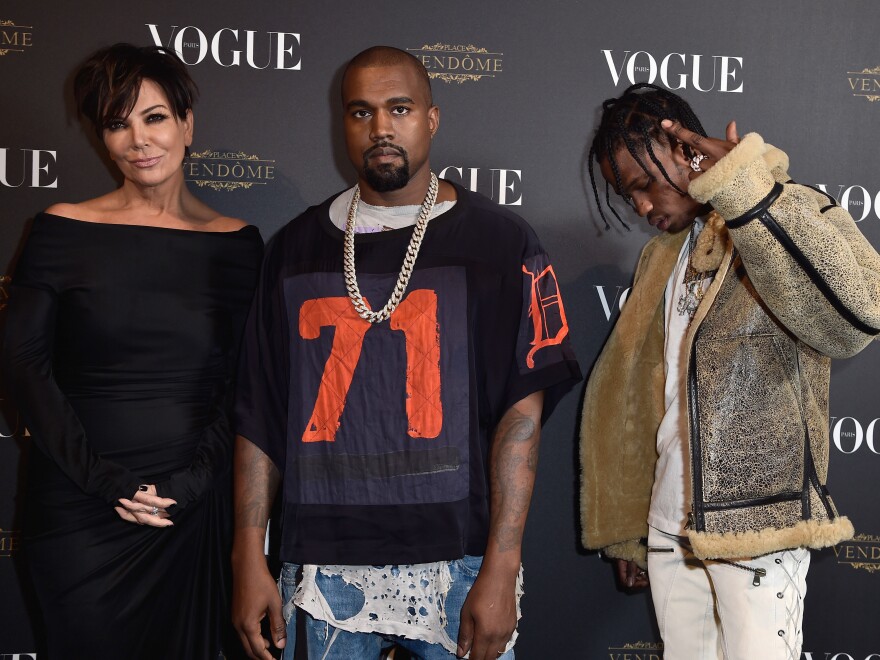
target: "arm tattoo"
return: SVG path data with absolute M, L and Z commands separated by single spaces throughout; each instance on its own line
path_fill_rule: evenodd
M 491 494 L 491 512 L 490 535 L 498 545 L 498 550 L 502 552 L 518 548 L 521 541 L 530 502 L 537 466 L 538 447 L 540 438 L 540 407 L 535 411 L 524 412 L 515 406 L 505 413 L 496 431 L 491 449 L 490 466 Z
M 236 440 L 234 464 L 234 508 L 236 528 L 256 527 L 265 529 L 269 519 L 272 503 L 281 477 L 270 458 L 248 440 L 240 436 Z

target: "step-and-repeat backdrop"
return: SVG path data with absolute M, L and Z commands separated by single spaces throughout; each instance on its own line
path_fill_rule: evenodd
M 793 178 L 820 187 L 847 206 L 868 239 L 880 246 L 880 5 L 874 0 L 837 3 L 797 0 L 684 3 L 637 0 L 606 2 L 500 0 L 427 2 L 210 1 L 129 3 L 4 0 L 0 5 L 0 275 L 11 275 L 22 235 L 35 213 L 58 201 L 79 201 L 105 193 L 116 185 L 115 172 L 92 135 L 74 116 L 71 92 L 74 67 L 96 48 L 120 41 L 168 46 L 179 52 L 200 87 L 192 157 L 185 167 L 192 191 L 214 208 L 258 225 L 267 238 L 293 216 L 353 182 L 341 139 L 340 74 L 346 60 L 369 45 L 386 44 L 409 50 L 426 64 L 442 114 L 431 162 L 437 172 L 510 207 L 531 222 L 554 259 L 579 359 L 588 371 L 624 304 L 639 250 L 655 231 L 638 219 L 606 231 L 597 215 L 585 169 L 587 147 L 602 101 L 641 80 L 673 89 L 688 99 L 710 133 L 721 135 L 728 120 L 736 119 L 741 132 L 756 131 L 790 155 Z M 658 660 L 663 654 L 647 594 L 626 595 L 616 587 L 610 563 L 578 547 L 576 431 L 581 387 L 561 404 L 544 432 L 540 469 L 524 549 L 526 588 L 518 656 L 527 659 L 560 658 Z M 834 365 L 831 405 L 831 489 L 841 510 L 853 519 L 858 537 L 814 556 L 806 602 L 804 659 L 862 660 L 880 658 L 877 610 L 880 562 L 880 429 L 877 391 L 880 349 L 875 343 L 857 357 Z M 0 400 L 0 658 L 36 658 L 39 634 L 18 565 L 22 480 L 29 442 L 15 409 Z M 8 294 L 0 285 L 0 308 Z

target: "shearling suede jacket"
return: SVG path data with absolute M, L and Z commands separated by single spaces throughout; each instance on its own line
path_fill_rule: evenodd
M 795 547 L 825 547 L 853 537 L 851 521 L 839 515 L 826 487 L 829 452 L 828 396 L 831 358 L 854 356 L 880 333 L 880 258 L 846 211 L 824 193 L 789 181 L 787 155 L 750 133 L 720 162 L 690 183 L 689 195 L 714 208 L 695 246 L 692 265 L 700 272 L 718 269 L 695 314 L 687 334 L 687 401 L 692 509 L 687 533 L 695 554 L 701 558 L 742 558 Z M 583 545 L 644 565 L 647 519 L 657 456 L 656 435 L 664 413 L 664 290 L 689 231 L 655 236 L 643 250 L 629 297 L 592 373 L 585 394 L 581 432 L 581 512 Z

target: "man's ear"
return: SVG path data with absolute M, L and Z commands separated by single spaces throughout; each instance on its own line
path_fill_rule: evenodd
M 429 129 L 432 140 L 440 126 L 440 110 L 438 106 L 432 105 L 428 111 L 428 117 Z
M 684 147 L 685 147 L 684 143 L 670 136 L 670 153 L 674 163 L 680 167 L 688 166 L 690 162 L 690 158 L 685 154 Z

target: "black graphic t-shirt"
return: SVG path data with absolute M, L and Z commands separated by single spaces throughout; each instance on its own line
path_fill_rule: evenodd
M 343 234 L 329 220 L 330 199 L 287 224 L 270 244 L 243 341 L 236 405 L 237 431 L 269 455 L 282 474 L 281 560 L 298 563 L 356 565 L 429 562 L 483 554 L 487 542 L 489 513 L 488 450 L 493 430 L 510 405 L 541 389 L 545 391 L 544 418 L 581 375 L 568 339 L 568 326 L 554 271 L 534 232 L 520 217 L 456 185 L 458 200 L 453 208 L 430 221 L 405 297 L 388 320 L 374 325 L 359 317 L 347 295 L 342 274 Z M 357 281 L 363 296 L 374 310 L 385 304 L 397 278 L 413 228 L 403 229 L 356 236 Z

